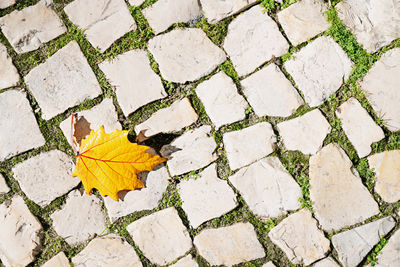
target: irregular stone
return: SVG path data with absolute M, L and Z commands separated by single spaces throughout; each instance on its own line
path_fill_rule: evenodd
M 128 32 L 136 30 L 137 26 L 124 0 L 100 0 L 96 1 L 76 0 L 66 6 L 64 10 L 72 23 L 83 30 L 86 37 L 93 47 L 98 48 L 102 53 L 108 48 L 118 39 Z
M 3 176 L 0 173 L 0 194 L 8 193 L 10 191 L 9 187 L 8 187 L 6 182 Z
M 400 37 L 400 3 L 395 0 L 374 0 L 370 1 L 356 0 L 345 0 L 336 5 L 336 9 L 339 17 L 343 23 L 355 36 L 358 42 L 370 53 L 376 52 L 380 48 L 391 43 L 395 39 Z
M 291 43 L 296 46 L 302 43 L 327 30 L 331 25 L 326 18 L 327 5 L 321 0 L 303 0 L 291 5 L 277 14 L 278 19 L 282 27 Z
M 144 256 L 154 263 L 160 265 L 164 265 L 187 253 L 192 247 L 191 239 L 187 230 L 183 224 L 175 208 L 171 207 L 139 219 L 128 225 L 126 228 L 135 243 L 143 253 Z
M 196 261 L 194 261 L 192 255 L 189 254 L 189 255 L 179 260 L 179 261 L 172 265 L 169 266 L 173 267 L 198 267 L 198 265 Z
M 11 45 L 17 53 L 26 53 L 38 49 L 42 44 L 46 43 L 62 34 L 66 32 L 66 28 L 60 19 L 52 8 L 53 3 L 52 0 L 41 0 L 35 5 L 27 7 L 21 10 L 16 10 L 0 18 L 0 27 L 2 32 L 8 40 Z
M 317 228 L 317 221 L 313 218 L 311 213 L 307 209 L 303 209 L 293 214 L 292 214 L 283 220 L 267 234 L 272 242 L 282 249 L 290 261 L 294 264 L 301 264 L 308 265 L 324 257 L 329 251 L 330 242 L 324 235 L 322 231 Z
M 265 253 L 263 247 L 259 242 L 253 226 L 249 222 L 245 223 L 237 223 L 230 226 L 213 229 L 206 229 L 200 232 L 194 239 L 194 244 L 202 257 L 208 261 L 211 265 L 222 265 L 231 266 L 245 261 L 249 261 L 264 257 Z
M 144 3 L 145 0 L 129 0 L 129 4 L 135 6 L 139 6 L 143 3 Z
M 167 161 L 168 168 L 171 176 L 180 175 L 190 171 L 199 169 L 208 165 L 217 159 L 217 156 L 215 152 L 217 145 L 211 135 L 211 126 L 205 125 L 190 131 L 186 132 L 181 136 L 177 138 L 170 144 L 163 147 L 162 150 L 173 151 L 170 155 L 171 158 Z
M 8 55 L 6 47 L 2 44 L 0 42 L 0 89 L 2 89 L 18 85 L 20 77 L 17 70 L 13 64 L 12 61 L 11 57 Z
M 200 173 L 200 177 L 196 179 L 191 179 L 183 181 L 179 184 L 179 192 L 182 202 L 182 208 L 185 212 L 192 227 L 196 228 L 208 220 L 219 217 L 234 209 L 237 205 L 236 196 L 231 187 L 227 183 L 227 182 L 218 178 L 216 170 L 216 165 L 212 164 Z
M 230 168 L 233 170 L 237 169 L 254 162 L 272 153 L 274 149 L 276 140 L 271 124 L 267 122 L 262 122 L 252 126 L 236 131 L 225 133 L 223 136 L 223 140 Z
M 98 235 L 102 233 L 106 228 L 106 219 L 101 207 L 100 200 L 94 195 L 89 196 L 85 193 L 81 194 L 77 189 L 68 194 L 65 206 L 61 209 L 56 211 L 50 216 L 53 222 L 53 227 L 57 234 L 64 238 L 67 243 L 72 246 L 84 241 L 97 234 Z
M 85 99 L 93 98 L 101 94 L 102 92 L 96 78 L 85 57 L 81 51 L 76 41 L 72 41 L 58 51 L 43 63 L 31 70 L 25 77 L 25 81 L 39 105 L 42 111 L 42 116 L 46 121 L 63 112 L 67 109 L 82 103 Z
M 360 158 L 367 156 L 371 153 L 371 144 L 380 140 L 384 138 L 384 133 L 382 129 L 374 122 L 367 112 L 355 98 L 350 98 L 337 109 L 335 113 L 337 117 L 341 120 L 342 127 L 347 136 L 355 148 Z
M 390 238 L 388 242 L 383 248 L 380 253 L 377 257 L 377 260 L 375 266 L 378 267 L 386 267 L 397 266 L 400 261 L 400 253 L 399 255 L 400 247 L 400 230 L 397 230 Z
M 29 103 L 26 98 L 26 94 L 20 91 L 10 90 L 0 94 L 0 142 L 0 161 L 10 158 L 18 154 L 41 146 L 45 144 L 45 141 L 38 126 Z
M 310 161 L 309 173 L 310 179 L 310 198 L 313 203 L 313 208 L 315 216 L 322 228 L 329 232 L 335 231 L 340 229 L 363 221 L 370 217 L 379 213 L 379 208 L 372 196 L 362 183 L 357 171 L 352 167 L 352 163 L 343 150 L 336 143 L 331 143 L 323 148 L 315 155 L 311 156 Z
M 60 252 L 55 256 L 53 257 L 43 265 L 41 266 L 44 267 L 70 267 L 70 264 L 68 259 L 64 253 L 65 252 Z
M 38 219 L 30 212 L 23 199 L 18 195 L 9 200 L 7 200 L 0 205 L 0 223 L 1 227 L 0 234 L 0 260 L 6 267 L 25 266 L 34 261 L 35 257 L 41 245 L 41 241 L 42 227 Z
M 385 202 L 394 203 L 400 200 L 400 150 L 395 150 L 391 151 L 387 151 L 369 156 L 368 160 L 370 168 L 374 169 L 376 176 L 376 181 L 374 190 L 380 195 Z
M 179 83 L 184 83 L 188 81 L 195 81 L 212 72 L 215 68 L 226 60 L 225 52 L 210 41 L 206 35 L 201 29 L 191 28 L 175 29 L 167 33 L 151 38 L 148 44 L 148 48 L 154 57 L 159 66 L 160 71 L 163 78 L 169 81 Z
M 266 263 L 261 267 L 276 267 L 271 261 Z
M 272 116 L 285 117 L 289 116 L 300 106 L 304 103 L 302 99 L 293 86 L 276 65 L 272 63 L 266 67 L 244 79 L 241 82 L 243 88 L 243 92 L 257 116 L 261 117 L 264 116 Z
M 333 236 L 332 241 L 333 245 L 338 253 L 338 257 L 340 261 L 344 266 L 353 267 L 357 266 L 381 239 L 381 238 L 385 236 L 394 228 L 396 223 L 393 217 L 390 216 L 385 218 L 369 223 L 353 229 L 342 232 Z
M 323 259 L 312 265 L 314 267 L 340 267 L 340 265 L 330 257 L 326 257 L 328 258 Z
M 58 150 L 50 150 L 52 151 L 42 153 L 36 156 L 17 164 L 12 170 L 14 174 L 14 178 L 18 181 L 22 191 L 26 194 L 27 197 L 40 206 L 43 207 L 51 203 L 55 199 L 69 192 L 73 188 L 77 186 L 80 182 L 79 178 L 72 177 L 72 173 L 75 166 L 71 158 L 66 154 Z
M 234 187 L 238 189 L 241 195 L 252 211 L 255 215 L 267 218 L 272 217 L 277 217 L 287 213 L 287 211 L 299 209 L 300 205 L 298 199 L 302 197 L 300 188 L 293 178 L 284 167 L 277 157 L 269 157 L 261 160 L 241 169 L 229 178 L 229 180 Z
M 221 71 L 209 79 L 198 85 L 195 92 L 203 104 L 206 112 L 215 126 L 218 128 L 224 125 L 232 123 L 241 120 L 245 119 L 245 111 L 247 107 L 247 103 L 243 97 L 239 94 L 235 85 L 231 78 L 228 77 L 225 73 Z
M 225 18 L 238 13 L 252 5 L 256 4 L 257 0 L 200 0 L 201 5 L 204 13 L 204 15 L 209 23 L 216 23 L 221 20 Z
M 320 106 L 328 97 L 339 89 L 344 81 L 348 79 L 352 70 L 353 64 L 341 47 L 330 37 L 323 36 L 316 39 L 298 52 L 293 55 L 293 58 L 285 62 L 284 66 L 294 80 L 300 90 L 304 95 L 305 101 L 312 107 Z
M 315 109 L 299 117 L 286 121 L 277 124 L 278 131 L 287 150 L 297 150 L 305 154 L 314 154 L 322 147 L 324 139 L 331 130 L 331 126 L 330 125 L 319 109 Z
M 133 247 L 125 241 L 119 236 L 115 234 L 109 234 L 109 235 L 98 237 L 94 239 L 78 254 L 72 258 L 72 262 L 75 267 L 103 266 L 113 266 L 136 267 L 143 266 Z
M 286 40 L 280 32 L 276 24 L 268 15 L 263 12 L 263 8 L 259 5 L 258 5 L 239 15 L 229 24 L 227 36 L 225 38 L 223 47 L 229 56 L 239 76 L 243 76 L 252 72 L 258 67 L 272 58 L 280 56 L 287 52 L 289 45 Z
M 16 2 L 16 0 L 1 0 L 0 3 L 0 9 L 4 9 L 15 4 Z
M 397 85 L 400 83 L 400 48 L 394 48 L 383 55 L 379 61 L 377 61 L 360 83 L 361 88 L 366 92 L 366 97 L 375 111 L 383 120 L 384 125 L 392 132 L 399 131 L 400 129 L 400 105 L 397 104 L 400 102 L 400 92 Z

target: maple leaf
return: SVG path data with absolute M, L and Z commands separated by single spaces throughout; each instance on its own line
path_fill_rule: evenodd
M 77 162 L 75 169 L 72 175 L 74 177 L 78 176 L 81 180 L 87 194 L 91 194 L 92 189 L 96 187 L 103 196 L 109 196 L 118 202 L 118 192 L 124 190 L 133 190 L 137 188 L 143 188 L 144 184 L 137 177 L 138 173 L 144 171 L 151 171 L 156 165 L 165 161 L 165 159 L 158 156 L 152 155 L 146 152 L 149 147 L 130 142 L 127 137 L 128 131 L 117 130 L 109 134 L 106 134 L 102 125 L 96 132 L 92 130 L 87 138 L 83 139 L 80 146 L 80 151 L 83 151 L 76 156 Z

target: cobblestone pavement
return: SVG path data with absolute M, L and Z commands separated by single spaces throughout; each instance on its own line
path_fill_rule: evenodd
M 0 266 L 88 266 L 257 266 L 310 266 L 321 267 L 344 266 L 400 266 L 400 2 L 396 0 L 280 0 L 95 0 L 0 0 Z M 144 142 L 169 160 L 141 177 L 147 188 L 123 193 L 119 202 L 100 195 L 95 189 L 92 195 L 85 195 L 79 179 L 71 177 L 75 162 L 70 139 L 72 114 L 76 114 L 82 137 L 104 125 L 107 133 L 119 129 L 130 130 L 132 137 L 149 138 Z

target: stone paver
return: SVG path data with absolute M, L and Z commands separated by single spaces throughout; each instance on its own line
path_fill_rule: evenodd
M 189 28 L 184 29 L 175 29 L 167 33 L 159 35 L 151 39 L 148 43 L 148 48 L 154 57 L 159 66 L 160 71 L 163 78 L 169 81 L 179 83 L 184 83 L 188 81 L 194 81 L 210 73 L 219 65 L 225 61 L 226 57 L 224 51 L 211 42 L 206 35 L 201 29 Z
M 13 64 L 11 57 L 8 55 L 6 47 L 2 44 L 0 42 L 0 89 L 2 89 L 18 85 L 20 77 L 18 72 L 14 65 Z
M 0 260 L 6 267 L 25 266 L 34 261 L 35 257 L 41 245 L 41 237 L 42 227 L 38 219 L 31 214 L 22 197 L 18 196 L 14 196 L 11 200 L 7 200 L 0 205 Z
M 53 2 L 52 0 L 42 0 L 35 5 L 27 7 L 21 10 L 16 10 L 0 18 L 0 27 L 3 33 L 11 45 L 17 53 L 26 53 L 38 49 L 42 44 L 46 43 L 62 34 L 67 30 L 61 20 L 52 8 Z
M 319 109 L 315 109 L 299 117 L 286 121 L 282 122 L 277 125 L 278 130 L 283 142 L 286 149 L 291 150 L 297 150 L 305 154 L 314 154 L 323 146 L 323 142 L 327 135 L 331 131 L 331 127 L 330 125 Z
M 1 0 L 0 3 L 0 9 L 4 9 L 15 4 L 16 2 L 16 0 Z
M 324 235 L 322 231 L 317 228 L 317 221 L 313 218 L 311 213 L 307 209 L 303 209 L 289 216 L 283 220 L 275 227 L 270 231 L 268 235 L 272 242 L 282 249 L 286 255 L 293 264 L 305 263 L 303 264 L 308 265 L 323 257 L 328 253 L 330 244 L 329 240 Z
M 266 263 L 261 267 L 276 267 L 272 262 L 268 262 Z
M 231 187 L 227 183 L 227 182 L 218 178 L 216 170 L 216 165 L 212 164 L 200 173 L 200 176 L 196 179 L 191 179 L 181 182 L 178 187 L 179 189 L 179 194 L 182 201 L 182 208 L 185 212 L 192 227 L 196 228 L 208 220 L 219 217 L 227 213 L 236 207 L 238 203 L 237 204 L 236 196 Z
M 230 226 L 213 229 L 206 229 L 200 232 L 194 239 L 194 244 L 202 257 L 208 261 L 211 265 L 222 265 L 231 266 L 239 263 L 264 257 L 265 253 L 262 246 L 259 242 L 253 226 L 248 222 L 246 223 L 237 223 Z
M 199 266 L 195 260 L 193 260 L 193 258 L 189 253 L 189 255 L 179 260 L 179 261 L 172 265 L 169 266 L 173 267 L 197 267 Z
M 209 23 L 216 23 L 225 18 L 232 15 L 236 14 L 257 2 L 257 0 L 200 0 L 200 1 L 204 15 Z
M 330 257 L 326 257 L 328 258 L 323 259 L 312 265 L 314 267 L 340 267 L 340 265 L 334 260 Z
M 237 169 L 254 162 L 272 153 L 274 149 L 276 140 L 271 124 L 267 122 L 262 122 L 252 126 L 236 131 L 225 133 L 223 136 L 223 140 L 230 168 L 233 170 Z
M 96 97 L 102 92 L 95 76 L 80 48 L 76 41 L 72 41 L 59 50 L 43 63 L 37 66 L 26 75 L 25 81 L 39 105 L 42 111 L 42 116 L 46 121 L 63 112 L 67 109 L 82 103 L 84 100 Z
M 43 265 L 41 266 L 44 267 L 70 267 L 70 265 L 69 261 L 64 252 L 60 252 L 55 256 L 53 257 Z
M 129 0 L 129 4 L 135 6 L 139 6 L 146 0 Z
M 330 37 L 323 36 L 316 39 L 298 52 L 293 55 L 293 58 L 285 62 L 284 66 L 290 75 L 292 76 L 300 91 L 304 94 L 305 100 L 311 107 L 315 107 L 321 105 L 327 98 L 338 90 L 345 80 L 349 78 L 353 65 L 352 61 L 348 57 L 341 47 Z
M 8 187 L 6 182 L 3 176 L 0 173 L 0 194 L 8 193 L 10 190 L 10 188 Z
M 255 215 L 267 218 L 270 217 L 277 217 L 286 214 L 287 211 L 299 209 L 300 205 L 298 199 L 302 197 L 300 188 L 293 178 L 284 167 L 277 157 L 268 157 L 241 169 L 239 171 L 229 178 L 229 180 L 234 187 L 238 189 L 240 193 L 249 207 Z
M 185 255 L 192 247 L 192 242 L 188 232 L 181 220 L 175 208 L 171 207 L 147 216 L 135 221 L 129 225 L 126 228 L 135 243 L 147 258 L 152 262 L 161 265 L 167 264 L 179 257 Z
M 400 230 L 397 230 L 390 238 L 388 242 L 377 257 L 377 260 L 375 266 L 378 267 L 386 267 L 397 266 L 400 261 L 400 253 L 399 255 L 400 247 Z
M 226 124 L 230 124 L 237 121 L 245 119 L 245 111 L 247 107 L 247 101 L 238 93 L 237 88 L 231 78 L 221 71 L 208 80 L 203 82 L 196 87 L 196 94 L 202 102 L 207 113 L 214 125 L 218 128 Z
M 313 208 L 315 216 L 322 228 L 327 231 L 335 231 L 347 226 L 361 222 L 370 217 L 379 213 L 378 205 L 374 200 L 372 196 L 367 189 L 362 183 L 357 171 L 352 167 L 352 163 L 344 151 L 336 143 L 331 143 L 323 148 L 315 155 L 310 158 L 309 177 L 310 175 L 310 198 L 313 203 Z
M 98 48 L 102 53 L 108 48 L 118 39 L 128 32 L 135 30 L 137 27 L 135 22 L 129 11 L 127 6 L 124 0 L 100 0 L 94 1 L 76 0 L 64 7 L 64 10 L 71 22 L 84 31 L 86 37 L 93 47 Z
M 10 158 L 18 154 L 34 148 L 37 148 L 45 144 L 45 141 L 38 126 L 29 103 L 26 98 L 26 94 L 20 91 L 10 90 L 0 94 L 0 141 L 0 161 Z
M 230 58 L 239 76 L 243 76 L 252 72 L 258 67 L 272 58 L 281 56 L 287 52 L 289 45 L 286 40 L 280 32 L 275 22 L 264 12 L 262 7 L 258 5 L 241 14 L 232 21 L 228 27 L 228 32 L 224 42 L 223 46 Z
M 14 174 L 14 178 L 18 181 L 19 185 L 28 198 L 40 206 L 43 207 L 51 203 L 55 199 L 69 192 L 69 191 L 80 183 L 80 179 L 71 176 L 75 166 L 70 156 L 58 150 L 53 150 L 51 151 L 42 153 L 36 156 L 17 164 L 12 170 Z

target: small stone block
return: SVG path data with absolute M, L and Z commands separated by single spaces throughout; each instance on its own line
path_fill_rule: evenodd
M 200 1 L 204 15 L 209 23 L 216 23 L 223 19 L 236 14 L 252 5 L 256 4 L 257 0 L 200 0 Z
M 195 260 L 194 261 L 192 255 L 189 254 L 189 255 L 181 259 L 174 264 L 170 265 L 172 267 L 197 267 L 199 266 Z
M 6 182 L 3 176 L 0 173 L 0 194 L 4 194 L 9 192 L 10 190 L 10 188 L 8 187 Z
M 11 57 L 8 55 L 6 47 L 2 44 L 0 42 L 0 89 L 4 89 L 10 87 L 18 85 L 20 77 L 18 72 L 14 65 L 13 65 Z
M 42 267 L 70 267 L 70 265 L 69 261 L 64 252 L 61 252 L 59 253 L 44 264 L 43 263 Z

